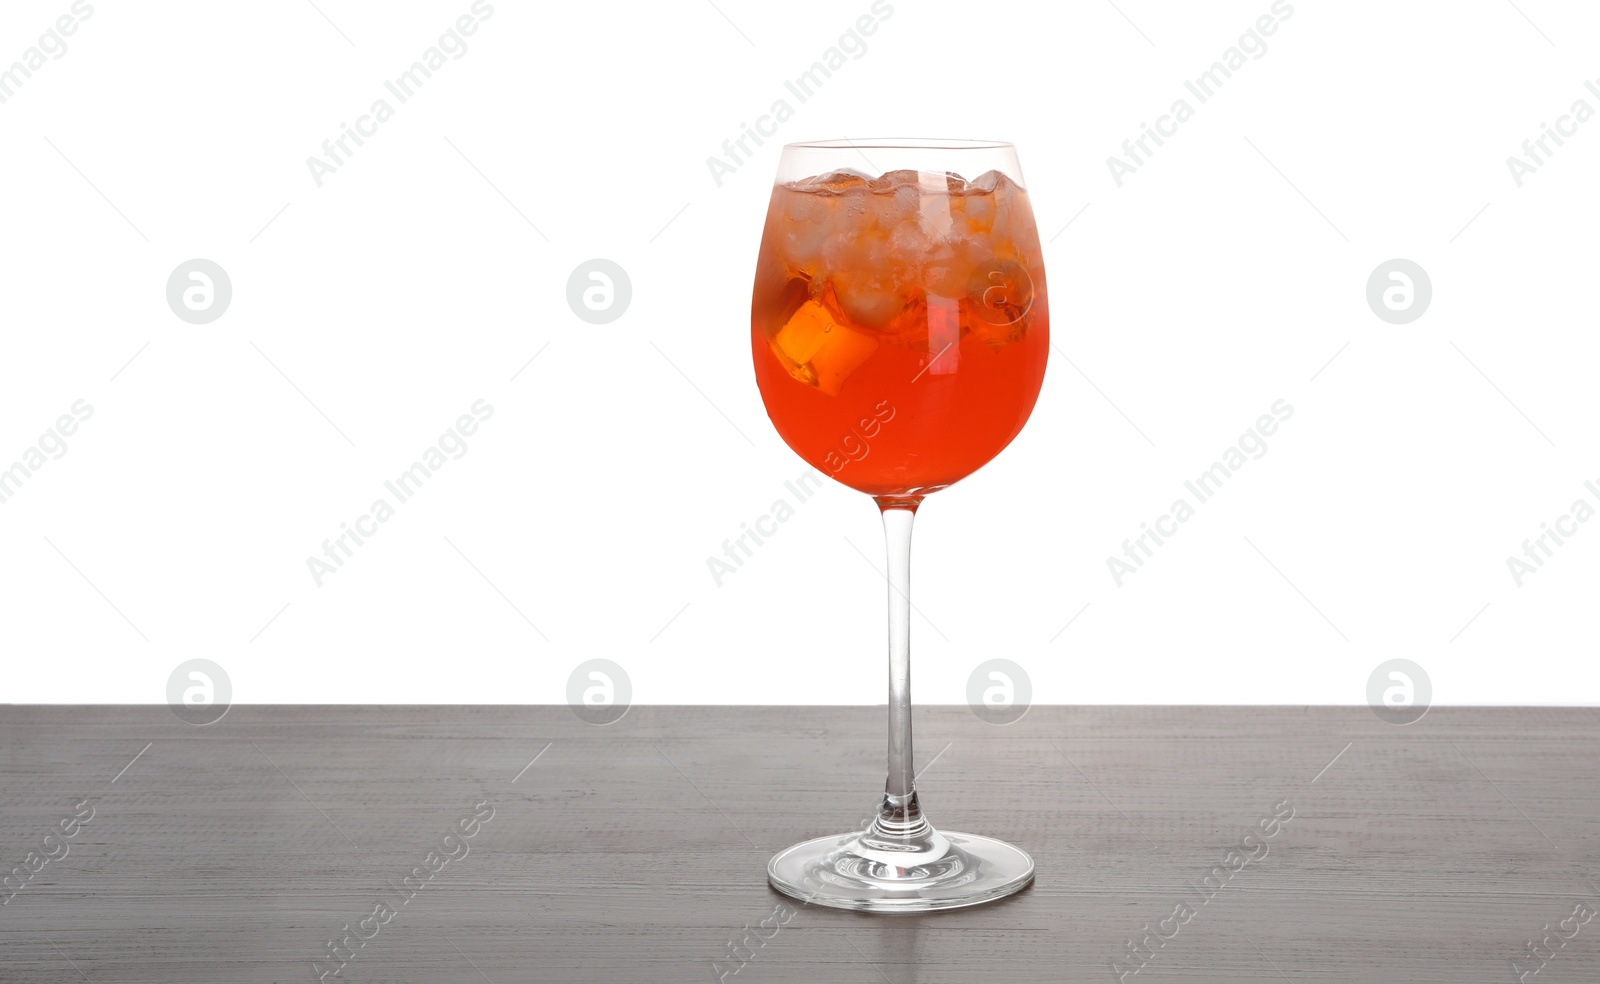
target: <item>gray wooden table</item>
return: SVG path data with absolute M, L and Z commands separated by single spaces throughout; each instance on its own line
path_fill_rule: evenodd
M 0 707 L 0 848 L 9 877 L 0 908 L 0 981 L 281 982 L 316 980 L 313 963 L 347 981 L 783 982 L 1196 981 L 1516 981 L 1512 960 L 1538 984 L 1600 980 L 1600 924 L 1572 914 L 1600 908 L 1600 711 L 1585 709 L 1435 709 L 1407 728 L 1386 724 L 1365 708 L 1037 708 L 1011 726 L 986 725 L 963 707 L 918 711 L 923 802 L 938 825 L 1005 837 L 1034 853 L 1039 876 L 1028 893 L 985 907 L 926 916 L 877 917 L 784 904 L 763 882 L 767 856 L 794 841 L 851 827 L 867 815 L 883 779 L 883 709 L 637 707 L 607 728 L 582 723 L 565 707 L 235 707 L 217 724 L 196 728 L 159 707 Z

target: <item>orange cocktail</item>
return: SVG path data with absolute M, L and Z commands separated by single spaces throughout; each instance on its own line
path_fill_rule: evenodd
M 1047 359 L 1048 323 L 1044 270 L 1038 237 L 1025 189 L 993 170 L 969 182 L 955 174 L 898 170 L 875 179 L 847 170 L 775 186 L 760 250 L 752 307 L 752 339 L 757 379 L 769 416 L 787 444 L 815 467 L 854 489 L 878 496 L 916 495 L 945 487 L 973 472 L 1000 452 L 1020 432 L 1039 394 Z

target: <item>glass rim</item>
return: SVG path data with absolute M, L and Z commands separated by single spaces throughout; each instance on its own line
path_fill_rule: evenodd
M 783 149 L 868 149 L 935 150 L 1014 150 L 1014 144 L 1005 141 L 934 138 L 910 138 L 877 137 L 873 138 L 839 139 L 804 141 L 785 144 Z

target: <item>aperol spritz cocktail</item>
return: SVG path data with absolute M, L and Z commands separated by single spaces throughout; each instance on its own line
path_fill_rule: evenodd
M 770 418 L 785 441 L 810 464 L 852 488 L 874 495 L 927 494 L 969 475 L 1000 452 L 1022 430 L 1040 390 L 1049 350 L 1046 287 L 1039 241 L 1026 190 L 1009 175 L 993 169 L 968 181 L 958 174 L 905 169 L 873 177 L 848 169 L 775 186 L 761 246 L 752 310 L 752 338 L 757 379 Z
M 807 840 L 778 853 L 768 864 L 768 881 L 781 892 L 820 905 L 879 912 L 923 911 L 978 904 L 1023 890 L 1033 879 L 1034 863 L 1024 851 L 992 837 L 937 831 L 922 813 L 915 785 L 911 730 L 909 561 L 912 520 L 924 496 L 968 476 L 1004 449 L 1025 425 L 1040 392 L 1049 350 L 1046 285 L 1038 235 L 1012 145 L 994 142 L 873 140 L 791 144 L 784 148 L 762 239 L 752 303 L 752 341 L 756 378 L 769 415 L 784 441 L 806 461 L 846 485 L 875 497 L 886 532 L 889 615 L 888 779 L 873 821 L 865 830 Z

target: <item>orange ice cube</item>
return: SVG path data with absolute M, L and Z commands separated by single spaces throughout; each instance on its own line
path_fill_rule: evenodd
M 825 305 L 814 299 L 802 304 L 771 340 L 772 349 L 795 379 L 815 386 L 827 395 L 837 396 L 846 378 L 877 351 L 878 339 L 843 325 Z

